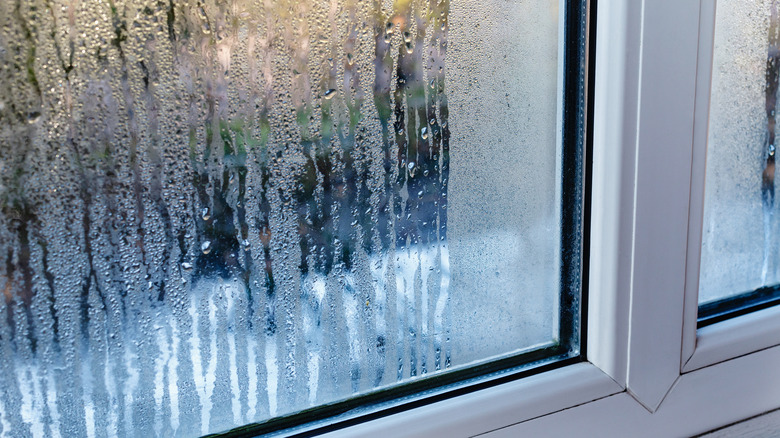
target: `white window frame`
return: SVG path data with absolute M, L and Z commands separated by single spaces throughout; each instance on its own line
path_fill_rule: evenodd
M 591 235 L 587 345 L 587 361 L 332 432 L 329 436 L 475 436 L 689 436 L 710 430 L 780 407 L 780 305 L 696 330 L 706 144 L 716 0 L 599 0 L 597 20 Z

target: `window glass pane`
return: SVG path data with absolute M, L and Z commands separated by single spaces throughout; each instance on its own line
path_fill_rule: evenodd
M 777 2 L 772 0 L 742 1 L 718 0 L 716 18 L 709 131 L 707 152 L 705 198 L 699 304 L 712 303 L 754 292 L 768 298 L 780 280 L 780 216 L 775 198 L 775 161 L 778 76 L 780 72 L 780 17 Z
M 232 428 L 499 358 L 561 345 L 561 323 L 571 332 L 576 320 L 561 321 L 562 235 L 562 56 L 559 3 L 551 0 L 467 2 L 429 0 L 367 1 L 112 1 L 24 0 L 0 3 L 0 380 L 0 435 L 133 436 L 193 436 Z M 565 352 L 576 355 L 577 345 L 563 345 Z

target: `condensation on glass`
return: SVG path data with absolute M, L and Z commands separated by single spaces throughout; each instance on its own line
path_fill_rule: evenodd
M 0 4 L 0 436 L 194 436 L 266 419 L 402 382 L 557 341 L 560 257 L 559 7 L 557 1 L 295 1 L 11 0 Z
M 778 79 L 780 75 L 780 3 L 776 0 L 718 0 L 716 16 L 710 114 L 706 166 L 705 201 L 701 261 L 699 303 L 710 302 L 780 283 L 780 215 L 775 194 L 776 175 L 775 154 L 778 139 L 776 135 Z

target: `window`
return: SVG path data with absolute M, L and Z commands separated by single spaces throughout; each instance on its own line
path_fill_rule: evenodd
M 130 2 L 21 1 L 3 5 L 0 179 L 0 290 L 0 345 L 5 373 L 0 382 L 0 434 L 200 435 L 260 422 L 244 432 L 262 433 L 402 398 L 431 401 L 478 389 L 460 382 L 495 385 L 534 368 L 579 361 L 585 117 L 585 3 L 542 0 L 493 4 L 439 1 L 359 2 Z
M 706 156 L 712 92 L 716 11 L 723 1 L 708 0 L 656 1 L 603 0 L 585 5 L 596 20 L 581 31 L 591 37 L 583 41 L 595 50 L 594 101 L 593 111 L 592 208 L 586 216 L 590 239 L 586 284 L 588 288 L 585 360 L 518 379 L 505 379 L 452 397 L 430 398 L 411 409 L 385 411 L 386 415 L 356 424 L 346 422 L 330 436 L 366 436 L 389 433 L 422 436 L 691 436 L 780 407 L 780 376 L 775 372 L 780 359 L 780 309 L 769 307 L 698 328 L 699 288 L 704 209 Z M 7 433 L 10 419 L 30 412 L 21 409 L 22 394 L 33 395 L 44 385 L 58 385 L 60 381 L 28 379 L 30 391 L 14 393 L 19 406 L 0 406 L 0 433 Z M 47 119 L 41 114 L 27 112 L 18 130 L 30 130 Z M 1 50 L 29 63 L 30 51 L 12 51 L 3 39 Z M 39 13 L 2 4 L 6 17 Z M 168 15 L 158 18 L 162 34 L 166 36 Z M 9 354 L 1 354 L 1 366 L 10 370 Z M 10 87 L 22 97 L 28 98 L 24 87 Z M 37 284 L 46 284 L 47 276 L 31 276 Z M 45 403 L 40 412 L 53 416 Z M 9 107 L 3 106 L 3 127 Z M 68 252 L 57 256 L 70 262 Z M 78 398 L 71 403 L 78 407 L 84 402 Z M 19 29 L 20 41 L 29 34 Z M 14 175 L 3 168 L 4 179 Z M 230 383 L 230 377 L 214 382 Z M 204 30 L 215 32 L 211 23 Z M 37 312 L 47 306 L 31 307 Z

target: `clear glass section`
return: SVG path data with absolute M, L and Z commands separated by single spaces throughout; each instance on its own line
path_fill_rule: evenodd
M 265 1 L 19 0 L 0 3 L 0 436 L 194 436 L 274 417 L 429 375 L 557 342 L 561 260 L 559 4 L 550 0 L 461 2 L 430 0 L 362 1 Z
M 750 292 L 762 287 L 776 285 L 780 278 L 780 216 L 775 198 L 775 163 L 778 75 L 780 71 L 779 2 L 775 0 L 718 0 L 716 17 L 710 114 L 706 169 L 705 200 L 701 261 L 699 303 L 702 304 Z

